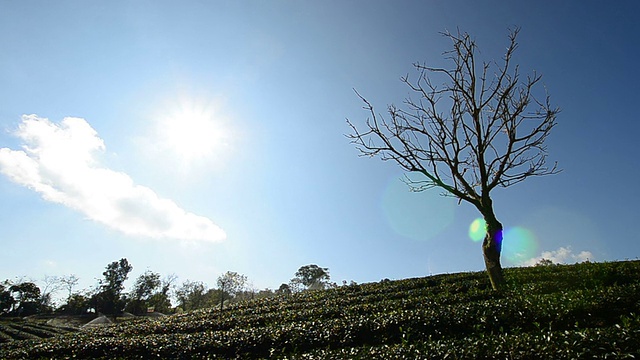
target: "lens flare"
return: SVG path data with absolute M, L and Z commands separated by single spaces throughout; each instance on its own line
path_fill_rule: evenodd
M 444 231 L 453 222 L 455 210 L 455 202 L 450 198 L 441 196 L 437 190 L 418 192 L 411 192 L 405 183 L 394 177 L 389 182 L 384 192 L 380 203 L 381 209 L 386 221 L 394 232 L 402 236 L 419 241 L 427 241 L 434 238 Z
M 506 260 L 515 265 L 520 265 L 538 254 L 538 244 L 534 234 L 530 230 L 520 227 L 514 227 L 506 230 L 503 237 L 502 255 Z
M 481 218 L 476 218 L 471 224 L 469 228 L 468 234 L 472 241 L 477 242 L 478 242 L 484 239 L 486 232 L 486 222 Z

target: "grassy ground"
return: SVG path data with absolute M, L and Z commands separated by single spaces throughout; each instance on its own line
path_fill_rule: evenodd
M 510 288 L 502 293 L 493 292 L 484 273 L 464 273 L 350 286 L 235 304 L 221 312 L 214 309 L 193 312 L 156 319 L 139 319 L 117 325 L 48 338 L 6 342 L 0 346 L 0 359 L 27 358 L 169 358 L 173 359 L 210 358 L 365 359 L 533 359 L 626 358 L 640 357 L 640 261 L 617 262 L 507 269 L 505 274 Z

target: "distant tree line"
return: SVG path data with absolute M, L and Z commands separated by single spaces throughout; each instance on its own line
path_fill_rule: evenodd
M 209 289 L 203 282 L 187 280 L 180 285 L 176 284 L 177 276 L 173 274 L 163 277 L 158 273 L 148 270 L 138 276 L 129 292 L 125 292 L 124 284 L 133 268 L 125 257 L 107 265 L 96 286 L 90 289 L 76 290 L 79 280 L 76 275 L 56 276 L 45 276 L 40 286 L 30 280 L 3 281 L 0 285 L 0 316 L 27 316 L 39 314 L 81 315 L 91 313 L 113 315 L 119 315 L 126 312 L 136 315 L 142 315 L 149 312 L 159 312 L 165 314 L 207 308 L 218 307 L 222 311 L 226 304 L 245 300 L 287 295 L 298 292 L 332 288 L 338 285 L 330 282 L 329 269 L 312 264 L 300 267 L 292 279 L 275 290 L 270 289 L 256 290 L 249 282 L 246 276 L 236 272 L 228 271 L 217 278 L 216 287 Z M 61 304 L 56 304 L 54 295 L 63 291 L 66 297 Z

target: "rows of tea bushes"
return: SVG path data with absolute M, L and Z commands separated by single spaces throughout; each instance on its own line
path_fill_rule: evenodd
M 44 338 L 48 338 L 74 331 L 73 329 L 55 326 L 52 326 L 36 322 L 21 320 L 17 321 L 13 320 L 7 320 L 0 322 L 0 344 L 10 342 L 16 340 L 39 339 Z
M 640 357 L 640 261 L 610 262 L 507 269 L 508 290 L 501 293 L 492 292 L 485 273 L 464 273 L 350 286 L 235 304 L 221 312 L 217 309 L 203 310 L 156 319 L 138 319 L 126 323 L 46 339 L 15 341 L 0 345 L 0 358 L 103 358 L 206 358 L 237 359 L 276 358 L 312 359 L 477 358 L 499 359 Z

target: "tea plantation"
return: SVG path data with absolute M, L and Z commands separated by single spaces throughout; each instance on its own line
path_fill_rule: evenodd
M 335 289 L 264 299 L 232 305 L 221 312 L 216 309 L 198 311 L 155 319 L 139 319 L 116 325 L 37 339 L 14 340 L 0 344 L 0 359 L 74 358 L 91 359 L 140 359 L 147 358 L 170 359 L 258 359 L 262 358 L 303 359 L 569 359 L 596 358 L 640 358 L 640 260 L 608 263 L 589 263 L 505 269 L 509 289 L 501 293 L 492 292 L 485 272 L 463 273 L 340 287 Z
M 77 329 L 67 327 L 53 326 L 42 323 L 24 320 L 20 321 L 13 320 L 11 321 L 4 321 L 0 322 L 0 344 L 16 340 L 36 339 L 52 337 L 63 334 L 77 331 Z

